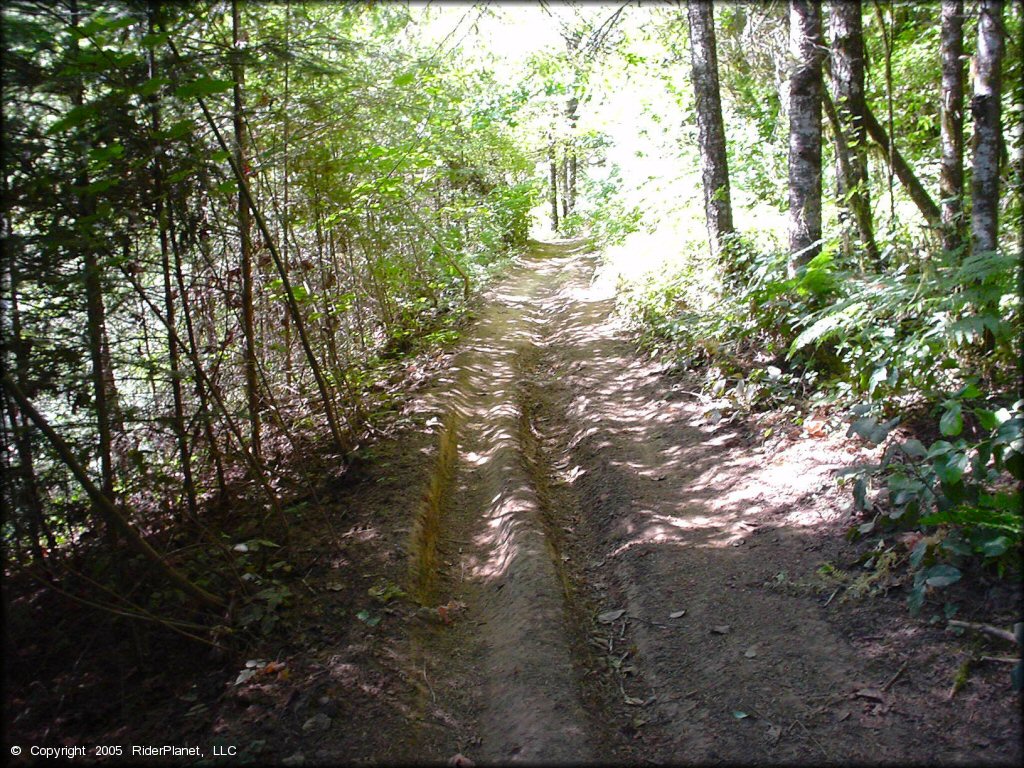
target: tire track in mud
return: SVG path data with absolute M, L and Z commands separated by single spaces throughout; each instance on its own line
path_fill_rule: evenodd
M 592 687 L 586 682 L 585 613 L 578 605 L 562 551 L 562 533 L 575 516 L 571 498 L 559 492 L 536 422 L 537 383 L 544 365 L 544 346 L 551 319 L 565 303 L 561 293 L 567 280 L 576 276 L 579 247 L 537 247 L 512 270 L 489 301 L 452 365 L 445 390 L 435 393 L 426 406 L 441 423 L 437 464 L 414 524 L 410 549 L 410 591 L 428 608 L 446 604 L 460 614 L 452 624 L 415 629 L 410 636 L 413 666 L 423 663 L 423 682 L 415 708 L 424 714 L 423 722 L 448 719 L 475 733 L 469 744 L 475 760 L 495 761 L 591 762 L 603 754 L 606 730 L 594 705 Z M 427 661 L 440 653 L 449 660 L 436 671 L 442 702 L 427 680 Z

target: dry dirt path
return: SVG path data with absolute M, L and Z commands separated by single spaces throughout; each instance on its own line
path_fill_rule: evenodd
M 439 422 L 438 470 L 425 518 L 414 534 L 413 573 L 428 605 L 454 599 L 467 605 L 446 639 L 464 649 L 459 661 L 442 670 L 466 696 L 458 705 L 478 740 L 470 755 L 479 762 L 628 760 L 649 759 L 661 762 L 856 762 L 984 759 L 986 752 L 968 741 L 951 743 L 945 718 L 914 709 L 895 683 L 882 690 L 902 664 L 880 636 L 859 641 L 828 613 L 818 592 L 772 588 L 819 565 L 822 527 L 835 515 L 830 471 L 851 458 L 835 447 L 813 446 L 768 463 L 737 429 L 707 426 L 692 398 L 667 399 L 666 382 L 655 367 L 638 359 L 614 316 L 611 290 L 592 281 L 597 257 L 578 244 L 537 245 L 497 287 L 446 374 L 419 406 Z M 1017 740 L 997 726 L 983 738 Z
M 947 694 L 958 655 L 942 628 L 908 620 L 901 600 L 846 601 L 818 573 L 823 564 L 842 566 L 845 501 L 830 472 L 855 458 L 843 441 L 805 438 L 768 452 L 737 424 L 709 424 L 686 383 L 641 358 L 613 313 L 613 287 L 593 280 L 598 257 L 577 243 L 535 245 L 486 296 L 478 317 L 441 373 L 406 409 L 407 432 L 378 451 L 375 481 L 357 486 L 348 497 L 357 523 L 330 552 L 340 568 L 352 560 L 360 595 L 384 573 L 416 599 L 388 603 L 380 625 L 324 624 L 325 646 L 303 653 L 319 656 L 310 678 L 333 683 L 302 694 L 297 724 L 332 696 L 330 725 L 316 750 L 311 734 L 298 744 L 312 760 L 446 761 L 458 752 L 478 763 L 536 762 L 547 763 L 1012 763 L 1021 757 L 1020 716 L 999 671 L 981 670 L 954 701 Z

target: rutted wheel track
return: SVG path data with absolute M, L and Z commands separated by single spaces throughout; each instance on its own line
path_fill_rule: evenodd
M 486 683 L 470 693 L 468 710 L 478 712 L 474 758 L 486 761 L 591 761 L 603 753 L 604 727 L 594 727 L 595 707 L 585 705 L 581 646 L 585 645 L 584 615 L 577 606 L 561 548 L 562 530 L 575 515 L 568 495 L 560 493 L 535 423 L 535 384 L 543 366 L 543 348 L 565 284 L 578 270 L 569 268 L 579 253 L 562 247 L 551 253 L 540 249 L 513 270 L 483 314 L 454 363 L 447 389 L 434 395 L 431 409 L 441 424 L 437 462 L 413 530 L 411 550 L 411 592 L 428 607 L 455 600 L 465 604 L 465 611 L 451 627 L 413 632 L 413 659 L 422 660 L 446 647 L 453 656 L 464 655 Z M 437 701 L 429 684 L 419 703 L 424 710 Z

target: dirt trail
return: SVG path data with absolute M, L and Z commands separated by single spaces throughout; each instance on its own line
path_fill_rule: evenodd
M 398 581 L 413 599 L 379 606 L 381 624 L 329 623 L 306 632 L 324 639 L 295 670 L 317 685 L 292 694 L 295 723 L 333 723 L 319 737 L 289 738 L 278 749 L 315 760 L 445 761 L 460 752 L 478 763 L 824 763 L 1013 763 L 1021 757 L 1020 718 L 1002 668 L 981 667 L 953 701 L 948 695 L 952 672 L 967 653 L 967 637 L 957 642 L 936 625 L 908 620 L 902 599 L 851 600 L 821 573 L 854 567 L 841 533 L 850 523 L 847 503 L 830 473 L 856 458 L 844 440 L 795 437 L 768 451 L 739 422 L 710 424 L 685 380 L 641 359 L 613 313 L 613 286 L 593 279 L 598 256 L 575 243 L 533 246 L 485 298 L 477 320 L 430 388 L 405 408 L 403 438 L 377 446 L 371 475 L 338 500 L 352 521 L 341 548 L 326 541 L 305 586 L 324 595 L 322 612 L 356 610 L 371 585 Z M 345 604 L 334 590 L 340 579 L 352 581 Z

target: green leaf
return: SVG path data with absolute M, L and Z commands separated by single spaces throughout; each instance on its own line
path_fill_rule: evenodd
M 968 466 L 968 456 L 963 453 L 957 452 L 939 457 L 934 463 L 934 467 L 936 474 L 943 483 L 954 484 L 958 482 L 962 477 Z
M 915 580 L 915 584 L 911 589 L 908 599 L 908 606 L 910 614 L 915 617 L 920 613 L 924 600 L 924 585 L 923 581 Z
M 996 428 L 999 424 L 995 412 L 981 408 L 975 408 L 974 412 L 978 420 L 981 427 L 986 430 L 991 430 Z
M 983 392 L 978 388 L 974 382 L 970 382 L 957 393 L 957 397 L 964 399 L 976 399 L 982 396 Z
M 864 416 L 853 422 L 849 428 L 847 433 L 847 437 L 851 437 L 856 434 L 866 440 L 870 440 L 870 435 L 877 425 L 877 420 L 871 416 Z
M 913 458 L 924 458 L 927 454 L 927 450 L 921 441 L 914 439 L 909 439 L 901 444 L 902 450 L 909 456 Z
M 164 86 L 169 84 L 170 80 L 163 76 L 156 76 L 145 81 L 134 89 L 137 94 L 144 96 L 150 96 L 155 94 Z
M 175 92 L 176 97 L 183 100 L 195 97 L 200 97 L 224 92 L 231 89 L 233 85 L 232 81 L 205 77 L 201 77 L 191 83 L 179 87 Z
M 960 403 L 953 401 L 947 401 L 946 407 L 947 409 L 940 420 L 940 430 L 943 435 L 948 436 L 954 436 L 959 435 L 963 427 L 963 421 Z
M 71 108 L 64 117 L 54 122 L 46 132 L 51 135 L 65 131 L 83 124 L 92 117 L 98 114 L 98 109 L 95 105 L 88 104 Z
M 414 72 L 410 72 L 406 73 L 400 74 L 393 78 L 393 83 L 398 86 L 402 87 L 410 84 L 414 81 L 416 76 Z
M 939 440 L 932 444 L 929 448 L 927 454 L 927 458 L 932 459 L 938 456 L 946 454 L 953 450 L 953 445 L 947 441 Z
M 910 560 L 910 564 L 912 568 L 917 568 L 921 563 L 928 549 L 928 541 L 922 537 L 915 545 L 911 553 Z
M 933 587 L 942 588 L 953 584 L 960 580 L 962 575 L 960 570 L 954 566 L 943 564 L 939 564 L 931 567 L 923 572 L 923 577 L 926 584 Z
M 991 558 L 999 557 L 1009 550 L 1011 543 L 1009 538 L 1005 536 L 998 536 L 981 544 L 979 551 L 983 556 Z

